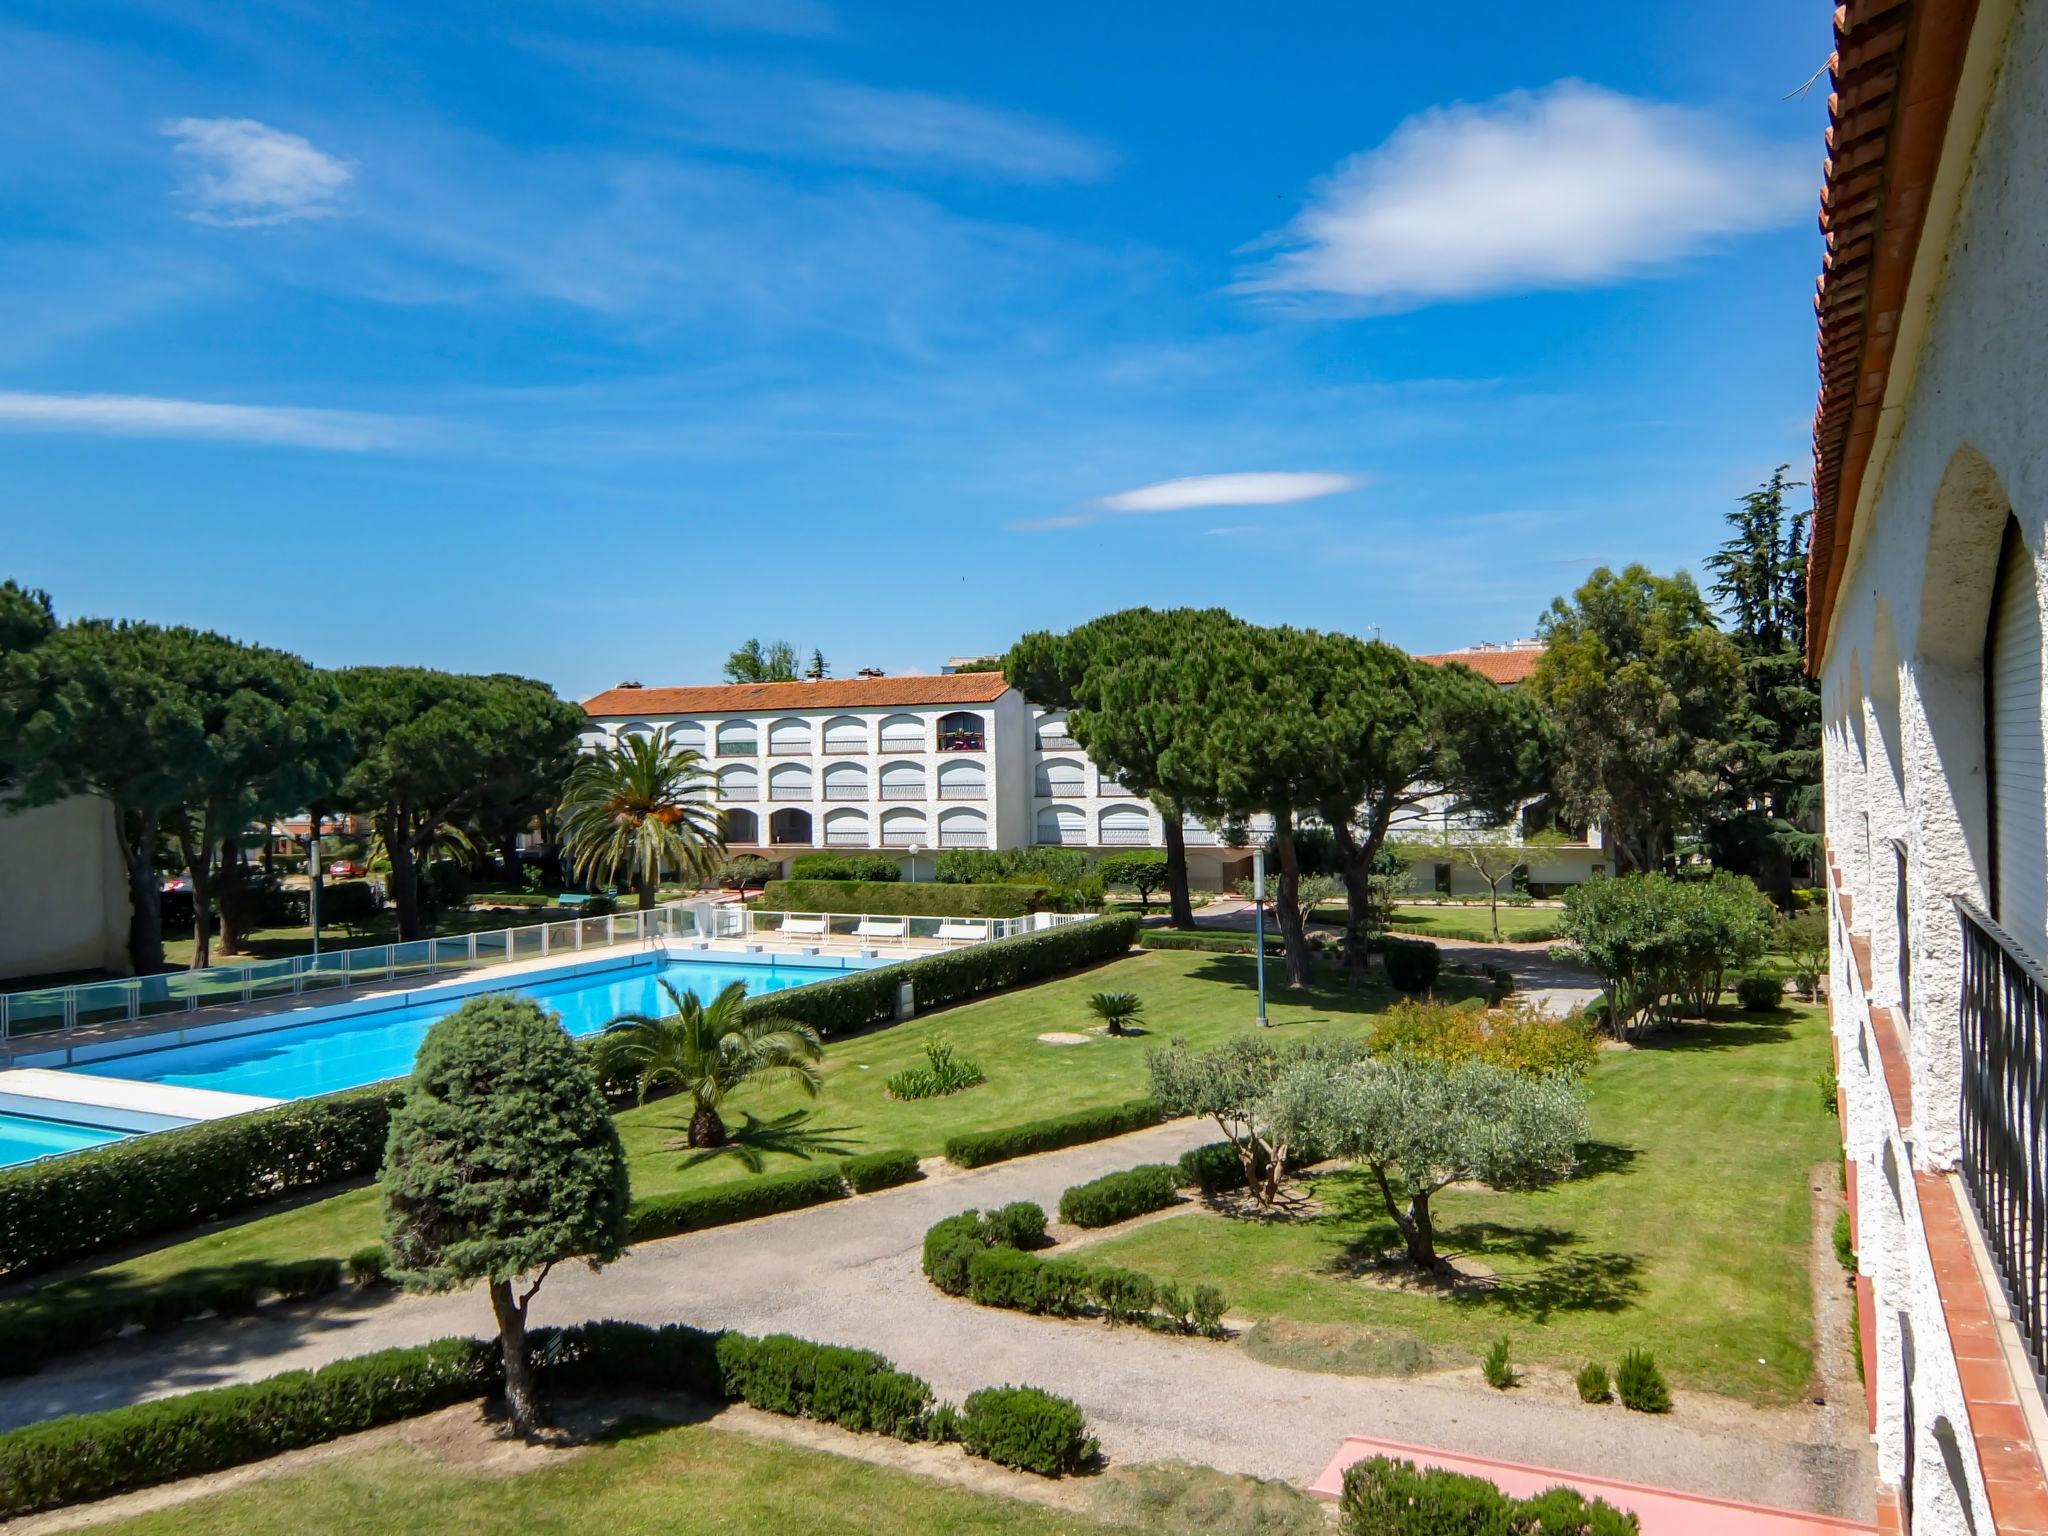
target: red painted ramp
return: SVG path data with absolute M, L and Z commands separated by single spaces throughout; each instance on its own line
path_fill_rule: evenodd
M 1875 1533 L 1876 1526 L 1838 1518 L 1733 1502 L 1715 1498 L 1351 1435 L 1310 1487 L 1312 1493 L 1335 1499 L 1341 1492 L 1344 1470 L 1355 1462 L 1377 1456 L 1409 1461 L 1421 1466 L 1488 1479 L 1512 1497 L 1529 1497 L 1562 1483 L 1637 1515 L 1643 1536 L 1842 1536 L 1846 1533 Z

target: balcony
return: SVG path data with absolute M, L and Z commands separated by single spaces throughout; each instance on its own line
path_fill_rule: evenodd
M 772 785 L 768 797 L 771 802 L 807 802 L 814 798 L 808 785 L 796 786 Z
M 981 752 L 986 750 L 986 733 L 979 731 L 956 731 L 943 733 L 937 739 L 936 751 L 942 753 Z
M 879 798 L 883 800 L 908 801 L 922 800 L 927 798 L 925 785 L 921 782 L 911 783 L 895 783 L 885 782 L 880 786 Z
M 987 796 L 987 786 L 985 780 L 967 783 L 942 781 L 938 787 L 938 799 L 943 800 L 985 800 Z
M 723 757 L 755 757 L 760 755 L 758 738 L 732 738 L 718 740 L 715 749 L 715 755 Z
M 870 797 L 866 784 L 841 785 L 828 782 L 824 786 L 822 798 L 828 801 L 865 801 Z
M 1105 846 L 1150 846 L 1152 841 L 1149 828 L 1105 828 L 1101 834 L 1101 844 Z
M 755 784 L 721 784 L 718 788 L 717 799 L 721 802 L 758 801 L 760 797 L 759 785 Z
M 1063 751 L 1078 750 L 1081 744 L 1069 734 L 1059 733 L 1057 734 L 1041 734 L 1038 738 L 1038 746 L 1041 751 Z
M 825 842 L 827 846 L 847 847 L 866 847 L 869 843 L 868 833 L 864 830 L 845 830 L 828 828 L 825 834 Z
M 866 755 L 869 749 L 866 740 L 844 741 L 827 739 L 822 749 L 823 755 L 840 756 Z
M 1216 846 L 1218 842 L 1217 833 L 1205 826 L 1183 826 L 1183 844 L 1188 847 L 1209 846 Z
M 925 737 L 920 733 L 915 735 L 905 734 L 885 734 L 881 740 L 881 751 L 885 754 L 921 754 L 925 749 Z
M 1039 798 L 1062 799 L 1082 797 L 1085 793 L 1084 781 L 1079 778 L 1067 779 L 1039 779 L 1035 786 L 1035 792 Z
M 882 831 L 880 842 L 883 848 L 907 848 L 913 845 L 928 845 L 930 841 L 929 835 L 922 828 L 907 831 L 893 828 L 887 828 Z
M 945 830 L 940 833 L 939 846 L 946 848 L 985 848 L 990 844 L 986 830 L 969 831 L 959 831 Z

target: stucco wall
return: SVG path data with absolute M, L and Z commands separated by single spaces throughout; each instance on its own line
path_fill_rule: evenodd
M 1866 997 L 1839 923 L 1831 987 L 1850 1155 L 1859 1164 L 1859 1265 L 1872 1280 L 1877 1326 L 1878 1447 L 1881 1477 L 1896 1481 L 1907 1466 L 1904 1401 L 1911 1362 L 1915 1533 L 1987 1532 L 1993 1529 L 1968 1431 L 1968 1418 L 1927 1254 L 1911 1171 L 1954 1169 L 1959 1155 L 1961 931 L 1954 898 L 1985 902 L 1987 878 L 1982 654 L 2001 536 L 2010 510 L 2041 572 L 2048 507 L 2048 197 L 2048 113 L 2048 4 L 2022 5 L 2012 29 L 1956 224 L 1948 234 L 1925 347 L 1881 483 L 1856 528 L 1828 637 L 1822 684 L 1828 826 L 1855 930 L 1871 940 L 1871 984 Z M 1874 1004 L 1903 1012 L 1912 1082 L 1911 1122 L 1901 1126 L 1875 1056 L 1868 1010 Z M 1906 923 L 1899 925 L 1896 845 L 1907 853 Z M 1910 985 L 1900 988 L 1901 953 L 1910 961 Z
M 111 805 L 94 797 L 80 796 L 52 805 L 0 816 L 0 978 L 78 970 L 125 971 L 128 910 L 126 875 L 117 842 Z

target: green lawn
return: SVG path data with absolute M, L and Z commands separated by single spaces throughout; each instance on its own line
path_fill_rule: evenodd
M 1415 903 L 1397 905 L 1388 930 L 1434 937 L 1486 941 L 1492 938 L 1488 907 Z M 1559 908 L 1502 905 L 1498 911 L 1502 940 L 1510 942 L 1534 942 L 1553 939 L 1562 934 L 1563 911 Z
M 945 1532 L 973 1536 L 1101 1536 L 1116 1529 L 1063 1511 L 968 1491 L 851 1459 L 705 1426 L 637 1427 L 536 1468 L 515 1473 L 459 1467 L 408 1446 L 386 1445 L 268 1478 L 182 1505 L 94 1527 L 108 1536 L 248 1536 L 404 1531 L 410 1536 L 576 1536 L 595 1530 L 611 1536 L 817 1536 Z
M 822 1095 L 814 1102 L 788 1087 L 742 1091 L 728 1102 L 727 1119 L 738 1126 L 747 1112 L 765 1120 L 802 1110 L 846 1152 L 902 1146 L 935 1156 L 951 1134 L 1018 1123 L 1054 1113 L 1122 1102 L 1148 1091 L 1145 1051 L 1171 1034 L 1210 1045 L 1253 1026 L 1256 978 L 1250 957 L 1148 951 L 1073 975 L 828 1043 Z M 376 1190 L 363 1188 L 155 1250 L 100 1272 L 109 1278 L 149 1279 L 246 1260 L 346 1254 L 378 1240 L 379 1218 Z M 625 1111 L 618 1119 L 638 1196 L 749 1176 L 731 1155 L 698 1164 L 668 1143 L 687 1129 L 690 1101 L 674 1097 Z M 1317 989 L 1291 995 L 1273 979 L 1268 1010 L 1276 1025 L 1329 1028 L 1362 1035 L 1393 994 L 1380 990 Z M 884 1081 L 901 1067 L 923 1061 L 926 1040 L 942 1039 L 985 1068 L 989 1082 L 947 1097 L 904 1103 L 885 1096 Z M 1039 1042 L 1039 1033 L 1089 1029 L 1085 998 L 1099 990 L 1133 990 L 1145 1000 L 1147 1036 L 1062 1047 Z M 765 1159 L 769 1171 L 800 1165 L 797 1155 L 770 1152 Z
M 1824 1013 L 1808 1006 L 1757 1023 L 1741 1019 L 1676 1028 L 1632 1051 L 1606 1053 L 1590 1078 L 1594 1141 L 1580 1176 L 1547 1192 L 1448 1191 L 1435 1201 L 1441 1243 L 1494 1269 L 1500 1284 L 1453 1298 L 1381 1288 L 1357 1276 L 1362 1264 L 1398 1240 L 1371 1184 L 1357 1173 L 1337 1172 L 1313 1181 L 1323 1214 L 1300 1222 L 1253 1223 L 1199 1211 L 1088 1248 L 1089 1257 L 1192 1283 L 1218 1283 L 1240 1316 L 1413 1332 L 1429 1341 L 1443 1364 L 1468 1364 L 1502 1333 L 1510 1336 L 1517 1359 L 1574 1367 L 1591 1358 L 1610 1364 L 1631 1345 L 1650 1348 L 1675 1384 L 1762 1403 L 1787 1403 L 1805 1392 L 1812 1366 L 1808 1170 L 1836 1156 L 1835 1124 L 1818 1106 L 1812 1079 L 1829 1061 Z

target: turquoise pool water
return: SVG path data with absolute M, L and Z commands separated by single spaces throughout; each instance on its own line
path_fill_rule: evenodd
M 207 1042 L 180 1045 L 84 1064 L 77 1069 L 94 1075 L 287 1099 L 306 1097 L 407 1075 L 419 1045 L 431 1024 L 459 1007 L 464 998 L 447 998 L 410 1006 L 294 1019 L 277 1029 Z M 662 976 L 707 1002 L 732 981 L 744 982 L 751 997 L 848 974 L 840 968 L 786 963 L 741 964 L 695 960 L 667 962 L 503 989 L 533 998 L 559 1016 L 571 1035 L 593 1034 L 622 1012 L 666 1013 L 670 1008 L 657 983 Z
M 123 1138 L 124 1132 L 0 1112 L 0 1167 L 24 1163 L 43 1157 L 103 1145 Z

